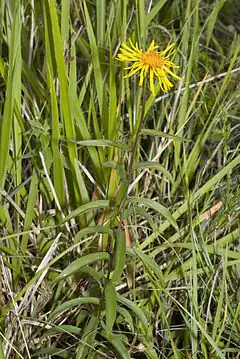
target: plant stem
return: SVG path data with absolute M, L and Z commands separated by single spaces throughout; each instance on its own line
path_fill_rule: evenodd
M 138 143 L 140 134 L 144 123 L 145 117 L 145 102 L 146 104 L 145 97 L 145 87 L 143 83 L 142 102 L 142 104 L 141 117 L 139 125 L 136 131 L 135 138 L 131 154 L 130 161 L 128 169 L 128 178 L 129 182 L 132 182 L 133 176 L 133 170 L 135 157 Z

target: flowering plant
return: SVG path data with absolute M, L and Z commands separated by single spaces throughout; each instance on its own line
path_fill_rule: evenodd
M 123 42 L 120 49 L 121 53 L 117 56 L 118 60 L 125 62 L 130 62 L 132 63 L 129 67 L 125 67 L 131 71 L 124 77 L 129 77 L 133 75 L 138 72 L 140 72 L 140 79 L 139 86 L 143 86 L 143 81 L 149 72 L 150 84 L 150 90 L 155 97 L 154 76 L 158 78 L 161 90 L 167 92 L 173 85 L 170 81 L 167 76 L 169 74 L 179 80 L 182 79 L 172 71 L 171 72 L 170 68 L 176 69 L 180 66 L 175 65 L 170 58 L 175 52 L 174 50 L 166 56 L 165 55 L 174 45 L 174 43 L 170 44 L 166 49 L 160 52 L 155 50 L 160 47 L 156 45 L 153 40 L 145 53 L 141 48 L 140 50 L 137 42 L 135 47 L 130 39 L 130 47 Z

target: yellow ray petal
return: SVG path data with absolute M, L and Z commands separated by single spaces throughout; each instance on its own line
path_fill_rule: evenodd
M 154 80 L 154 73 L 152 69 L 150 69 L 150 89 L 153 95 L 155 96 Z
M 165 92 L 164 87 L 163 89 L 162 81 L 160 77 L 158 77 L 160 87 L 163 92 Z
M 146 66 L 141 69 L 140 78 L 139 86 L 142 86 L 143 84 L 144 77 L 145 77 L 148 70 L 149 66 Z
M 134 46 L 130 38 L 129 41 L 133 49 L 137 52 L 142 53 L 142 50 L 139 49 L 137 41 L 135 46 Z
M 175 65 L 172 61 L 166 60 L 165 59 L 164 65 L 168 66 L 166 67 L 179 68 L 179 66 Z
M 131 70 L 128 74 L 123 77 L 125 78 L 130 77 L 140 70 L 142 67 L 142 65 L 140 65 L 136 68 Z
M 124 68 L 125 69 L 127 70 L 135 68 L 139 66 L 140 64 L 140 62 L 135 62 L 135 63 L 129 66 Z
M 142 86 L 143 85 L 144 75 L 145 70 L 146 69 L 142 68 L 140 73 L 140 77 L 139 86 Z
M 171 49 L 174 45 L 174 43 L 173 43 L 169 45 L 166 49 L 161 52 L 160 51 L 161 56 L 162 56 Z
M 134 52 L 129 52 L 128 50 L 120 48 L 122 49 L 119 50 L 123 53 L 121 54 L 127 54 L 131 56 L 135 56 L 140 58 L 141 56 L 141 54 L 136 53 L 138 52 L 132 51 Z
M 167 66 L 163 66 L 163 69 L 167 72 L 172 76 L 179 80 L 181 80 L 181 78 L 170 70 Z
M 140 61 L 140 59 L 136 57 L 132 56 L 129 56 L 120 54 L 119 56 L 118 54 L 118 59 L 121 61 L 131 62 L 134 61 Z
M 165 75 L 165 73 L 162 67 L 161 69 L 159 68 L 157 69 L 156 70 L 156 75 L 162 77 L 166 76 Z
M 140 54 L 139 56 L 138 54 L 134 52 L 135 53 L 132 53 L 126 50 L 122 49 L 121 50 L 121 54 L 119 55 L 124 55 L 129 57 L 133 57 L 140 58 Z
M 126 51 L 133 54 L 138 55 L 138 52 L 132 49 L 127 45 L 124 43 L 122 43 L 122 47 L 119 49 L 122 51 Z M 125 49 L 122 49 L 123 48 Z
M 152 51 L 155 49 L 159 47 L 160 46 L 155 45 L 154 40 L 153 40 L 150 45 L 147 51 L 147 52 Z
M 176 49 L 172 49 L 174 50 L 169 54 L 166 56 L 165 55 L 165 59 L 167 59 L 172 56 L 173 56 L 176 51 Z
M 155 70 L 155 72 L 154 72 L 156 76 L 158 79 L 160 87 L 163 92 L 165 92 L 165 88 L 163 87 L 163 83 L 162 79 L 166 76 L 165 75 L 164 71 L 160 72 L 161 71 L 156 71 L 159 69 Z
M 169 90 L 173 85 L 168 79 L 166 76 L 161 78 L 162 80 L 163 85 L 166 92 L 169 91 Z

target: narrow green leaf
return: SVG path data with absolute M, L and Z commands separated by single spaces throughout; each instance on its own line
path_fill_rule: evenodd
M 63 350 L 60 346 L 58 349 L 57 347 L 52 347 L 50 348 L 44 348 L 40 350 L 33 354 L 32 353 L 32 357 L 37 357 L 37 358 L 49 356 L 55 356 L 65 359 L 69 358 L 68 357 L 68 353 L 64 351 Z
M 151 23 L 154 18 L 158 13 L 167 1 L 168 0 L 158 0 L 151 10 L 149 14 L 147 14 L 146 19 L 146 26 L 147 26 Z
M 98 41 L 98 45 L 103 48 L 105 44 L 105 33 L 106 7 L 106 0 L 96 1 L 97 15 L 97 33 L 96 31 Z
M 134 206 L 126 209 L 123 214 L 124 219 L 128 219 L 130 215 L 138 215 L 146 219 L 149 224 L 154 231 L 156 230 L 156 226 L 154 222 L 153 218 L 144 208 L 140 207 L 138 207 Z
M 65 67 L 63 49 L 61 41 L 61 37 L 59 28 L 58 21 L 57 13 L 54 0 L 49 0 L 49 7 L 52 24 L 52 30 L 54 45 L 55 57 L 57 65 L 57 69 L 59 78 L 60 86 L 61 101 L 63 114 L 66 133 L 67 138 L 75 139 L 75 132 L 73 122 L 71 117 L 70 108 L 68 97 L 68 90 L 67 77 Z M 74 163 L 75 152 L 75 148 L 74 143 L 69 143 L 69 153 L 71 162 Z
M 68 334 L 70 333 L 75 335 L 79 335 L 81 333 L 82 329 L 75 326 L 69 325 L 60 325 L 56 326 L 47 330 L 46 336 L 50 336 L 51 334 L 60 333 L 64 333 Z
M 111 237 L 113 237 L 113 230 L 108 227 L 102 226 L 94 226 L 92 227 L 88 227 L 81 230 L 76 234 L 75 239 L 75 243 L 81 242 L 80 241 L 81 239 L 86 236 L 92 234 L 99 234 L 103 233 L 107 234 Z
M 87 212 L 91 212 L 102 208 L 108 208 L 110 205 L 110 201 L 108 200 L 98 200 L 88 203 L 87 203 L 79 207 L 73 211 L 67 216 L 62 220 L 60 224 L 62 224 L 70 220 L 71 219 Z
M 125 231 L 123 230 L 116 230 L 115 233 L 115 240 L 116 246 L 115 244 L 116 249 L 114 255 L 115 262 L 114 269 L 112 277 L 112 281 L 117 284 L 120 280 L 123 270 L 125 264 L 126 252 L 126 240 Z
M 142 323 L 145 330 L 147 331 L 148 327 L 148 322 L 144 313 L 135 303 L 124 297 L 119 294 L 117 294 L 117 300 L 124 305 L 130 309 Z
M 147 266 L 147 269 L 150 269 L 154 275 L 155 276 L 159 279 L 159 282 L 162 288 L 166 287 L 165 286 L 163 274 L 159 266 L 150 256 L 143 253 L 143 252 L 136 248 L 134 248 L 134 251 L 141 260 L 144 265 Z M 151 273 L 150 274 L 151 276 Z
M 37 194 L 38 188 L 38 177 L 36 173 L 32 175 L 31 183 L 29 193 L 27 205 L 26 214 L 24 221 L 24 226 L 23 228 L 24 232 L 28 231 L 31 227 L 32 222 L 34 217 L 34 210 L 36 203 Z M 29 235 L 31 233 L 27 233 L 22 236 L 21 247 L 20 246 L 21 253 L 26 253 L 28 243 Z
M 120 306 L 117 306 L 117 311 L 122 317 L 124 321 L 128 323 L 130 327 L 132 332 L 134 332 L 134 326 L 133 319 L 131 315 L 128 310 Z M 122 322 L 119 317 L 118 315 L 117 319 L 120 323 Z
M 219 292 L 217 303 L 217 308 L 213 324 L 212 333 L 212 339 L 217 343 L 215 344 L 219 344 L 219 339 L 221 338 L 222 332 L 221 328 L 223 329 L 225 325 L 224 312 L 224 297 L 226 294 L 226 285 L 227 265 L 227 260 L 228 250 L 226 247 L 225 254 L 225 258 L 223 264 L 223 271 L 221 281 L 221 285 L 219 285 Z M 226 309 L 226 304 L 225 307 Z
M 50 88 L 51 103 L 52 123 L 52 141 L 51 141 L 53 157 L 53 169 L 54 187 L 61 207 L 63 207 L 65 202 L 64 189 L 64 173 L 63 168 L 62 157 L 59 151 L 59 140 L 60 136 L 59 125 L 59 117 L 57 101 L 53 80 L 50 79 L 51 83 Z
M 0 168 L 0 188 L 4 188 L 5 179 L 7 168 L 8 158 L 10 143 L 10 137 L 12 128 L 13 120 L 13 111 L 14 101 L 19 94 L 15 92 L 20 89 L 14 86 L 19 83 L 19 71 L 21 71 L 21 66 L 19 69 L 19 64 L 21 64 L 21 32 L 20 9 L 20 4 L 16 0 L 14 8 L 13 21 L 11 30 L 10 34 L 9 53 L 9 62 L 6 93 L 7 94 L 4 106 L 3 116 L 0 125 L 0 151 L 1 155 Z
M 106 311 L 106 328 L 107 332 L 111 332 L 116 319 L 117 307 L 117 302 L 115 284 L 110 280 L 108 280 L 108 282 L 105 287 L 105 291 Z
M 126 359 L 131 359 L 131 358 L 126 348 L 123 344 L 122 341 L 122 337 L 119 335 L 108 332 L 102 330 L 101 333 L 102 336 L 109 341 L 110 344 L 117 350 L 118 356 L 119 358 Z
M 211 39 L 214 28 L 217 20 L 218 14 L 221 9 L 224 5 L 226 1 L 227 0 L 216 0 L 216 2 L 215 2 L 211 13 L 209 17 L 208 16 L 207 25 L 207 38 L 206 42 L 207 46 L 208 46 Z
M 109 52 L 110 62 L 109 66 L 110 66 L 109 72 L 110 70 L 109 77 L 109 109 L 108 130 L 108 138 L 111 140 L 116 140 L 117 136 L 117 126 L 118 122 L 117 109 L 117 99 L 116 78 L 116 73 L 113 58 L 110 35 L 109 37 L 109 41 L 110 45 Z
M 142 129 L 141 132 L 143 134 L 153 136 L 167 138 L 173 139 L 179 141 L 192 142 L 192 140 L 188 138 L 185 138 L 170 134 L 160 131 L 153 130 L 149 129 Z
M 147 26 L 146 22 L 145 5 L 145 1 L 143 0 L 136 0 L 136 13 L 137 17 L 136 18 L 138 26 L 138 31 L 139 41 L 141 45 L 145 46 L 146 42 L 146 34 Z
M 63 49 L 65 49 L 68 42 L 69 34 L 69 27 L 70 9 L 70 0 L 64 0 L 61 4 L 61 29 L 62 45 Z
M 83 267 L 91 264 L 98 261 L 109 260 L 110 258 L 110 254 L 106 252 L 95 252 L 97 253 L 92 253 L 80 258 L 79 258 L 75 260 L 66 267 L 55 280 L 55 282 L 64 279 L 69 276 L 80 270 Z
M 155 169 L 161 172 L 162 172 L 173 184 L 174 180 L 172 176 L 160 163 L 156 162 L 138 162 L 140 163 L 136 163 L 134 166 L 135 169 L 144 168 Z
M 117 141 L 107 140 L 83 140 L 74 142 L 81 146 L 91 146 L 113 147 L 125 150 L 126 151 L 128 151 L 129 150 L 127 145 L 124 144 Z
M 98 331 L 99 321 L 99 317 L 95 313 L 91 313 L 89 321 L 85 325 L 82 337 L 76 351 L 76 359 L 82 359 L 86 357 L 86 355 L 89 351 L 90 350 L 91 352 L 92 345 L 94 341 L 96 335 Z M 94 354 L 90 352 L 90 355 Z
M 88 36 L 91 49 L 91 53 L 92 57 L 95 80 L 95 82 L 97 91 L 98 103 L 99 101 L 100 114 L 102 114 L 103 106 L 103 88 L 104 90 L 101 68 L 99 59 L 98 50 L 94 33 L 92 26 L 92 22 L 91 21 L 86 3 L 86 1 L 84 1 L 84 8 L 86 20 Z
M 135 197 L 131 196 L 133 197 L 128 197 L 129 202 L 136 204 L 138 203 L 139 204 L 145 205 L 153 209 L 157 212 L 161 214 L 164 218 L 166 218 L 169 223 L 170 224 L 176 229 L 178 230 L 178 227 L 175 219 L 171 214 L 168 209 L 155 201 L 147 198 Z
M 51 318 L 60 313 L 66 310 L 69 310 L 76 306 L 78 306 L 84 304 L 90 304 L 99 305 L 99 299 L 94 297 L 82 297 L 78 298 L 75 298 L 67 301 L 61 304 L 55 309 L 50 313 L 50 318 Z

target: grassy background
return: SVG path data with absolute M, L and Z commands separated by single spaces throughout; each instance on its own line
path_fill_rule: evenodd
M 59 1 L 49 0 L 0 0 L 0 7 L 0 130 L 0 272 L 0 358 L 150 358 L 204 358 L 238 358 L 240 350 L 240 323 L 239 180 L 239 130 L 240 10 L 238 1 L 162 0 L 88 0 Z M 138 85 L 138 77 L 123 79 L 124 65 L 115 59 L 121 42 L 130 38 L 146 50 L 153 38 L 162 51 L 170 42 L 175 42 L 177 50 L 174 62 L 180 66 L 181 82 L 175 81 L 174 89 L 168 95 L 158 92 L 155 99 L 146 85 L 145 93 Z M 145 120 L 140 135 L 138 130 L 143 112 Z

